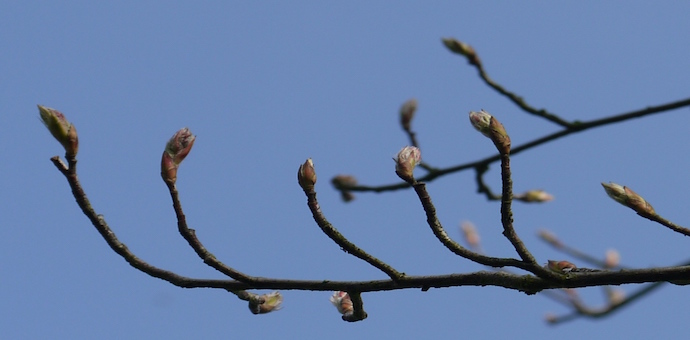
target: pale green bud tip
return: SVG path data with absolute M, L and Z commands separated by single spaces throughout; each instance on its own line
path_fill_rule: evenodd
M 78 149 L 78 136 L 75 128 L 65 117 L 62 113 L 54 109 L 39 105 L 38 106 L 41 122 L 46 126 L 55 139 L 62 144 L 65 149 L 67 154 L 71 156 L 76 156 Z
M 485 136 L 491 139 L 491 128 L 490 130 L 492 116 L 487 112 L 482 109 L 478 112 L 472 110 L 469 114 L 470 121 L 472 125 L 476 130 L 480 132 Z
M 486 137 L 490 138 L 501 154 L 509 154 L 511 143 L 510 138 L 502 124 L 492 115 L 482 109 L 478 112 L 472 111 L 469 114 L 470 121 L 474 128 L 481 132 Z
M 608 196 L 615 200 L 615 201 L 632 209 L 642 215 L 652 215 L 656 214 L 652 206 L 646 200 L 629 188 L 615 183 L 610 182 L 609 184 L 601 183 L 605 190 Z
M 312 190 L 316 182 L 317 178 L 315 171 L 313 162 L 311 158 L 309 158 L 298 168 L 298 182 L 300 186 L 301 186 L 303 190 Z
M 250 311 L 254 314 L 265 314 L 271 312 L 276 311 L 282 308 L 283 297 L 280 292 L 274 290 L 274 292 L 262 295 L 257 298 L 251 299 L 249 301 L 249 307 Z
M 514 198 L 522 201 L 530 203 L 534 202 L 538 203 L 550 201 L 554 199 L 554 196 L 540 189 L 534 189 L 536 190 L 531 190 L 521 194 L 515 195 Z
M 453 38 L 443 38 L 442 40 L 445 46 L 452 52 L 466 57 L 470 64 L 478 66 L 481 66 L 481 62 L 474 49 L 468 44 L 457 40 Z
M 409 183 L 414 183 L 414 179 L 413 172 L 415 166 L 421 162 L 421 152 L 419 148 L 412 146 L 407 146 L 402 148 L 394 159 L 396 163 L 395 173 L 402 179 Z
M 621 204 L 626 205 L 625 192 L 624 186 L 612 182 L 606 183 L 600 183 L 604 188 L 608 196 Z
M 455 53 L 460 54 L 467 57 L 472 56 L 476 53 L 470 45 L 452 38 L 443 38 L 442 40 L 445 46 L 451 51 Z

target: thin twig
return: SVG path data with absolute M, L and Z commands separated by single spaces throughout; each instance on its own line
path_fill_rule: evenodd
M 484 193 L 489 201 L 493 201 L 500 200 L 502 196 L 497 194 L 493 193 L 488 185 L 487 186 L 483 179 L 483 175 L 489 170 L 488 164 L 482 164 L 475 167 L 475 177 L 478 188 L 477 189 L 477 193 Z
M 239 281 L 250 283 L 256 280 L 256 278 L 243 273 L 232 268 L 226 265 L 215 257 L 215 256 L 206 249 L 196 235 L 194 229 L 188 228 L 185 215 L 184 215 L 181 204 L 179 200 L 179 194 L 174 183 L 167 181 L 165 181 L 170 193 L 173 203 L 174 210 L 178 221 L 178 228 L 179 232 L 188 243 L 192 247 L 196 253 L 206 264 L 229 277 Z
M 521 97 L 509 91 L 491 79 L 481 64 L 475 64 L 481 78 L 489 86 L 502 95 L 506 97 L 523 110 L 529 113 L 546 119 L 563 127 L 568 128 L 573 124 L 565 120 L 554 114 L 549 112 L 545 109 L 537 109 L 531 106 Z
M 78 205 L 82 211 L 113 251 L 119 255 L 133 267 L 142 272 L 150 276 L 164 280 L 172 284 L 180 287 L 207 286 L 217 285 L 218 280 L 208 280 L 186 277 L 154 266 L 142 260 L 132 253 L 125 244 L 122 243 L 108 225 L 102 215 L 97 214 L 91 205 L 78 179 L 76 172 L 76 166 L 77 162 L 74 157 L 68 158 L 69 168 L 57 156 L 51 158 L 51 160 L 56 167 L 66 178 L 72 190 L 73 195 Z
M 468 250 L 450 238 L 439 221 L 436 215 L 436 210 L 426 189 L 425 183 L 414 183 L 414 188 L 426 213 L 428 224 L 439 241 L 448 249 L 457 255 L 470 260 L 487 266 L 500 268 L 503 267 L 514 267 L 530 271 L 531 265 L 517 259 L 505 258 L 498 258 L 490 257 Z
M 690 106 L 690 98 L 682 100 L 616 115 L 586 122 L 575 122 L 571 127 L 533 140 L 512 148 L 511 153 L 513 156 L 527 150 L 572 134 L 607 125 L 621 122 L 636 118 L 641 118 L 649 115 L 661 113 L 683 107 Z M 423 176 L 416 179 L 421 182 L 431 182 L 437 178 L 453 173 L 462 171 L 495 162 L 500 160 L 500 154 L 495 155 L 471 162 L 445 168 L 436 168 Z M 411 185 L 405 182 L 394 184 L 375 186 L 359 185 L 346 188 L 353 192 L 374 192 L 378 193 L 399 190 L 409 188 Z
M 539 266 L 536 260 L 527 249 L 515 231 L 513 226 L 512 203 L 513 196 L 512 189 L 512 182 L 510 166 L 510 156 L 507 154 L 503 154 L 501 158 L 502 197 L 501 200 L 501 220 L 504 231 L 503 234 L 511 243 L 523 261 L 533 265 Z
M 361 249 L 346 239 L 324 216 L 321 210 L 318 202 L 316 198 L 316 193 L 313 188 L 304 191 L 308 199 L 308 205 L 313 215 L 314 220 L 324 233 L 343 249 L 342 250 L 356 257 L 361 259 L 380 270 L 389 276 L 392 280 L 397 281 L 403 279 L 405 274 L 399 272 L 389 265 Z
M 663 225 L 672 230 L 686 236 L 690 236 L 690 229 L 680 226 L 666 219 L 655 213 L 651 215 L 647 214 L 639 213 L 637 214 L 645 218 Z

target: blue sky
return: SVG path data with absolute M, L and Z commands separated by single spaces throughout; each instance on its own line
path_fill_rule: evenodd
M 588 120 L 687 98 L 690 80 L 689 4 L 677 2 L 616 1 L 563 4 L 528 2 L 417 3 L 409 2 L 176 2 L 146 1 L 90 2 L 17 1 L 0 4 L 1 83 L 0 111 L 5 122 L 0 182 L 0 255 L 4 258 L 0 283 L 0 328 L 5 339 L 225 338 L 270 337 L 313 339 L 457 337 L 476 338 L 671 338 L 686 332 L 687 288 L 670 285 L 604 320 L 581 319 L 552 328 L 543 322 L 545 313 L 566 314 L 568 309 L 546 298 L 492 287 L 390 292 L 362 295 L 369 319 L 353 324 L 343 322 L 323 292 L 286 291 L 283 311 L 257 316 L 250 314 L 244 302 L 221 290 L 181 289 L 136 271 L 109 249 L 77 207 L 66 182 L 48 159 L 63 152 L 39 121 L 36 103 L 59 109 L 76 125 L 80 137 L 79 176 L 96 210 L 104 215 L 120 239 L 141 259 L 183 275 L 204 278 L 223 278 L 201 262 L 178 234 L 169 197 L 159 175 L 160 156 L 168 137 L 187 125 L 197 137 L 194 149 L 179 171 L 178 187 L 188 220 L 208 249 L 229 265 L 251 275 L 279 278 L 361 280 L 386 278 L 381 272 L 340 251 L 315 225 L 296 180 L 297 167 L 312 156 L 319 179 L 316 187 L 324 214 L 347 238 L 402 271 L 415 275 L 476 271 L 484 268 L 453 255 L 432 236 L 416 196 L 409 190 L 380 194 L 362 193 L 345 205 L 328 182 L 334 174 L 354 174 L 363 185 L 398 183 L 391 157 L 408 142 L 398 124 L 397 108 L 408 98 L 416 98 L 420 105 L 414 123 L 425 162 L 441 168 L 492 156 L 493 145 L 469 126 L 467 112 L 484 108 L 502 121 L 516 145 L 558 130 L 556 125 L 526 114 L 483 84 L 467 62 L 443 48 L 441 37 L 454 37 L 474 45 L 491 77 L 525 98 L 532 106 L 547 108 L 569 120 Z M 557 198 L 545 205 L 514 204 L 516 230 L 540 261 L 568 258 L 541 243 L 535 233 L 545 227 L 570 244 L 599 257 L 610 247 L 620 251 L 623 264 L 630 267 L 665 266 L 686 260 L 687 240 L 611 201 L 598 183 L 612 181 L 631 187 L 650 201 L 661 215 L 686 227 L 689 109 L 685 108 L 571 136 L 512 157 L 515 192 L 543 188 Z M 478 227 L 486 253 L 495 256 L 517 256 L 500 232 L 499 205 L 475 193 L 474 173 L 462 172 L 433 181 L 428 186 L 442 222 L 452 237 L 459 241 L 458 223 L 468 219 Z M 580 292 L 590 305 L 603 304 L 601 288 Z M 499 173 L 495 163 L 485 178 L 498 191 Z M 629 293 L 640 286 L 619 287 Z

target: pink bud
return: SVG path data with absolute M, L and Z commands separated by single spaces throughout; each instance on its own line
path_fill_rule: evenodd
M 480 237 L 475 227 L 471 222 L 466 221 L 461 224 L 461 229 L 463 233 L 464 238 L 468 245 L 474 248 L 478 248 L 480 245 Z
M 413 184 L 415 181 L 413 174 L 414 167 L 421 162 L 421 152 L 419 148 L 412 146 L 407 146 L 401 149 L 396 158 L 393 159 L 396 161 L 396 166 L 395 170 L 397 175 L 402 179 L 411 184 Z
M 625 292 L 619 289 L 612 289 L 609 294 L 609 303 L 612 305 L 617 305 L 625 301 L 626 297 L 626 296 Z
M 568 273 L 577 268 L 573 263 L 566 261 L 560 261 L 548 260 L 547 268 L 555 272 L 560 273 Z
M 183 128 L 176 132 L 171 138 L 166 145 L 166 147 L 161 160 L 161 174 L 164 181 L 175 183 L 176 179 L 177 170 L 182 162 L 192 149 L 195 140 L 195 136 L 193 136 L 188 128 Z
M 353 306 L 351 299 L 347 293 L 342 291 L 338 291 L 333 294 L 330 298 L 331 303 L 337 308 L 338 312 L 345 316 L 351 315 L 354 311 Z
M 605 256 L 605 261 L 604 261 L 607 268 L 613 268 L 619 265 L 620 261 L 620 256 L 619 252 L 614 249 L 610 249 L 606 251 Z

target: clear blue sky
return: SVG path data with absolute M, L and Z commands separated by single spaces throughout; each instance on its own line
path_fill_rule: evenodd
M 690 4 L 678 2 L 623 1 L 562 4 L 527 2 L 420 3 L 404 2 L 289 2 L 15 1 L 0 4 L 0 110 L 3 120 L 3 159 L 0 163 L 0 257 L 0 332 L 2 339 L 190 339 L 265 338 L 307 339 L 428 338 L 674 338 L 687 333 L 688 287 L 669 286 L 603 320 L 580 319 L 554 328 L 543 323 L 545 313 L 565 314 L 569 310 L 547 298 L 491 287 L 397 291 L 362 295 L 369 318 L 356 324 L 345 323 L 328 301 L 329 293 L 286 291 L 283 311 L 266 315 L 250 315 L 245 303 L 220 290 L 178 288 L 134 270 L 108 247 L 76 206 L 66 182 L 48 159 L 64 152 L 39 122 L 36 103 L 59 109 L 77 126 L 80 140 L 79 175 L 95 209 L 104 215 L 121 240 L 143 260 L 183 275 L 202 278 L 223 278 L 200 261 L 177 232 L 169 195 L 159 176 L 159 159 L 168 137 L 186 125 L 198 136 L 194 149 L 180 169 L 178 186 L 190 226 L 217 258 L 250 275 L 281 278 L 359 280 L 386 278 L 381 272 L 340 251 L 315 225 L 296 180 L 297 166 L 312 156 L 320 180 L 316 186 L 323 212 L 346 237 L 398 269 L 412 275 L 471 272 L 484 268 L 450 254 L 431 234 L 416 196 L 409 190 L 383 194 L 358 194 L 355 201 L 345 205 L 328 182 L 336 173 L 354 174 L 363 185 L 398 183 L 391 157 L 408 142 L 397 122 L 397 108 L 412 96 L 420 102 L 414 123 L 426 162 L 441 168 L 493 155 L 493 145 L 469 126 L 466 112 L 483 108 L 500 118 L 516 145 L 557 130 L 557 126 L 523 112 L 484 85 L 466 62 L 443 48 L 441 37 L 455 37 L 473 45 L 493 78 L 537 107 L 545 107 L 569 120 L 587 120 L 687 98 L 690 94 Z M 626 266 L 672 265 L 687 258 L 688 240 L 611 201 L 598 183 L 612 181 L 629 186 L 649 200 L 660 214 L 687 227 L 689 109 L 684 109 L 574 135 L 512 158 L 515 192 L 542 187 L 557 198 L 544 205 L 514 204 L 516 230 L 540 261 L 568 258 L 539 242 L 536 231 L 548 227 L 567 242 L 597 256 L 615 247 Z M 457 241 L 459 221 L 470 220 L 478 226 L 486 252 L 495 256 L 517 256 L 500 233 L 499 205 L 475 194 L 474 173 L 464 172 L 432 182 L 428 187 L 446 229 Z M 600 288 L 580 292 L 591 306 L 604 303 Z M 499 175 L 494 163 L 486 179 L 498 191 Z M 639 287 L 623 286 L 628 293 Z

